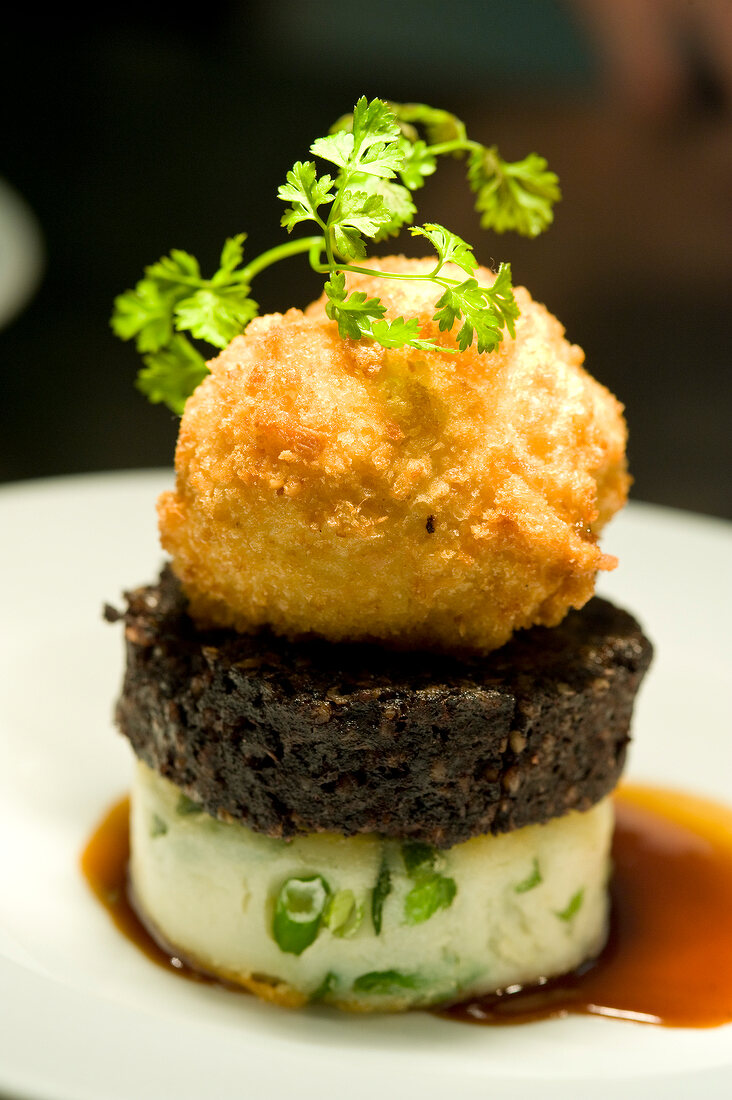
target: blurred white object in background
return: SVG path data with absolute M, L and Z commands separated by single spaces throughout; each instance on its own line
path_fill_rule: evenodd
M 32 296 L 39 284 L 44 264 L 44 249 L 40 226 L 25 200 L 0 176 L 0 329 L 4 328 L 25 305 Z

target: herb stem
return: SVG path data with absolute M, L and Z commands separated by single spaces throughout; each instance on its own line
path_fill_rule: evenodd
M 316 272 L 322 274 L 331 274 L 335 271 L 348 272 L 372 276 L 376 273 L 381 278 L 399 280 L 434 282 L 446 288 L 458 286 L 461 280 L 438 274 L 443 264 L 438 261 L 438 267 L 433 271 L 423 275 L 414 273 L 390 272 L 380 269 L 368 268 L 350 264 L 339 263 L 334 260 L 332 264 L 313 263 L 311 252 L 311 265 Z
M 242 269 L 242 281 L 249 283 L 261 271 L 285 258 L 305 252 L 309 252 L 312 256 L 316 249 L 318 256 L 325 243 L 323 236 L 313 236 L 290 241 L 270 249 L 261 254 Z
M 480 147 L 480 143 L 467 139 L 455 139 L 450 141 L 427 146 L 427 151 L 433 155 L 437 156 L 457 152 L 469 151 Z
M 346 170 L 342 173 L 333 202 L 331 205 L 325 229 L 326 235 L 325 246 L 328 259 L 328 266 L 327 270 L 332 271 L 338 267 L 333 248 L 333 223 L 337 220 L 337 216 L 340 212 L 340 207 L 347 180 L 347 170 L 354 158 L 353 150 L 349 158 Z

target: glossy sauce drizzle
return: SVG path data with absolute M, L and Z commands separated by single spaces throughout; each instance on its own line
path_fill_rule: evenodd
M 612 928 L 609 943 L 599 959 L 577 972 L 539 985 L 473 1000 L 438 1012 L 449 1019 L 476 1024 L 514 1024 L 570 1013 L 593 1014 L 677 1027 L 711 1027 L 732 1021 L 732 810 L 682 793 L 626 785 L 615 795 L 616 827 L 613 845 Z M 155 962 L 195 981 L 213 981 L 158 945 L 137 917 L 127 892 L 129 803 L 126 799 L 113 808 L 95 832 L 82 856 L 82 869 L 92 889 L 112 917 L 117 927 Z
M 128 880 L 128 866 L 130 855 L 129 825 L 130 802 L 127 796 L 113 806 L 100 823 L 85 848 L 81 858 L 82 871 L 92 891 L 108 912 L 117 928 L 152 961 L 161 966 L 193 981 L 212 983 L 215 979 L 197 970 L 171 950 L 167 950 L 156 941 L 144 925 L 132 904 Z

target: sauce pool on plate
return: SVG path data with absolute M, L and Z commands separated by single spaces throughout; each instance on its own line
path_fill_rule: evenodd
M 435 1011 L 448 1019 L 477 1024 L 515 1024 L 569 1013 L 592 1014 L 675 1027 L 711 1027 L 732 1021 L 732 809 L 679 792 L 626 784 L 615 795 L 616 825 L 613 847 L 612 915 L 609 942 L 598 960 L 573 973 L 529 988 L 518 988 Z M 152 938 L 135 911 L 128 892 L 127 871 L 129 856 L 129 803 L 126 798 L 113 807 L 95 831 L 82 856 L 82 868 L 89 885 L 121 931 L 153 961 L 191 980 L 213 981 Z

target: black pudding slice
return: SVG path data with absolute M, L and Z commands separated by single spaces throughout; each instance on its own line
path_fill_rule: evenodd
M 278 838 L 327 831 L 349 836 L 362 833 L 419 840 L 445 849 L 477 835 L 504 833 L 591 807 L 615 787 L 624 763 L 634 697 L 652 656 L 652 647 L 631 615 L 598 597 L 551 629 L 533 627 L 488 656 L 461 660 L 424 652 L 397 653 L 374 646 L 284 640 L 264 632 L 249 637 L 227 630 L 198 630 L 186 611 L 186 602 L 175 575 L 166 567 L 156 585 L 130 591 L 123 615 L 107 608 L 107 618 L 124 618 L 128 665 L 115 717 L 138 757 L 212 815 Z

